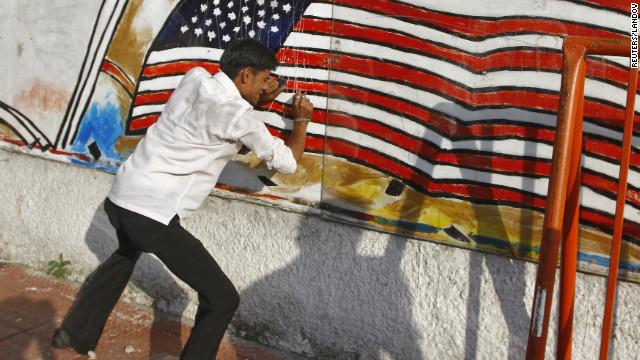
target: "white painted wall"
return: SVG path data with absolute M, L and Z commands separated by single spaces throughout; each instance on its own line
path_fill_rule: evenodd
M 320 212 L 305 213 L 309 208 L 285 204 L 275 208 L 233 193 L 216 191 L 193 217 L 184 221 L 185 226 L 201 239 L 236 285 L 241 295 L 242 303 L 230 329 L 235 335 L 314 358 L 337 359 L 522 359 L 525 353 L 536 268 L 534 264 L 495 255 L 437 244 L 369 230 L 329 219 Z M 0 149 L 0 259 L 42 269 L 61 252 L 72 262 L 70 280 L 81 282 L 116 246 L 115 236 L 101 207 L 113 179 L 112 174 Z M 127 300 L 193 318 L 198 297 L 171 276 L 155 258 L 143 255 L 125 295 Z M 606 279 L 579 273 L 574 334 L 574 359 L 594 359 L 599 350 L 600 332 Z M 632 283 L 620 283 L 612 347 L 613 359 L 638 359 L 637 345 L 640 341 L 640 286 Z M 551 326 L 547 357 L 555 357 L 555 315 Z

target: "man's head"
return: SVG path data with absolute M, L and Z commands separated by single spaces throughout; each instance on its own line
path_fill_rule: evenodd
M 263 91 L 272 71 L 277 67 L 277 61 L 276 57 L 268 47 L 259 41 L 251 38 L 236 40 L 230 47 L 225 50 L 220 60 L 220 68 L 228 77 L 234 81 L 243 98 L 253 105 L 257 104 L 261 92 Z

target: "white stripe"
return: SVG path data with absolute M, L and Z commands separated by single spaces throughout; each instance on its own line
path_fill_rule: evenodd
M 466 85 L 474 89 L 479 89 L 495 87 L 525 87 L 534 91 L 539 90 L 559 92 L 561 85 L 561 74 L 548 72 L 507 70 L 496 71 L 483 74 L 476 74 L 459 65 L 422 55 L 410 53 L 380 45 L 363 43 L 355 40 L 334 38 L 333 43 L 333 51 L 345 52 L 357 57 L 390 61 L 434 73 L 445 81 Z M 593 98 L 618 104 L 624 106 L 626 102 L 626 90 L 618 88 L 602 81 L 590 79 L 585 80 L 585 97 Z M 317 37 L 330 38 L 327 36 L 302 33 L 292 33 L 288 38 L 294 38 L 290 43 L 304 43 L 306 47 L 311 47 L 315 44 L 326 44 L 326 41 L 318 41 Z M 640 101 L 636 102 L 636 111 L 640 111 Z M 333 81 L 335 72 L 331 71 L 331 76 Z M 330 51 L 330 48 L 321 48 L 325 51 Z
M 366 27 L 372 27 L 386 30 L 395 33 L 400 32 L 426 40 L 432 43 L 437 43 L 475 54 L 482 54 L 488 52 L 516 46 L 534 47 L 541 50 L 561 50 L 563 40 L 562 36 L 535 34 L 507 35 L 476 40 L 470 40 L 425 26 L 403 21 L 402 18 L 382 15 L 359 9 L 344 7 L 336 5 L 333 13 L 327 10 L 333 6 L 329 4 L 311 4 L 305 13 L 306 16 L 312 16 L 334 21 L 343 21 Z M 292 41 L 292 46 L 305 44 L 294 39 L 286 41 Z M 593 23 L 589 20 L 584 22 L 585 26 L 589 26 Z M 624 16 L 617 15 L 618 21 Z
M 190 60 L 194 60 L 198 59 L 203 60 L 218 61 L 220 58 L 224 50 L 222 49 L 202 47 L 186 47 L 182 48 L 176 48 L 152 52 L 150 54 L 146 64 L 150 65 L 176 61 Z
M 393 33 L 403 33 L 426 40 L 432 43 L 442 44 L 458 50 L 469 52 L 473 54 L 481 54 L 506 48 L 517 46 L 535 47 L 539 49 L 553 49 L 558 50 L 562 48 L 562 37 L 551 35 L 528 34 L 518 35 L 508 35 L 474 40 L 470 40 L 425 26 L 406 22 L 397 17 L 385 16 L 359 9 L 335 6 L 335 12 L 325 19 L 336 21 L 343 21 L 365 27 L 372 27 L 386 30 Z M 311 4 L 305 14 L 320 17 L 326 12 L 326 8 L 332 6 L 329 4 Z M 296 39 L 292 39 L 292 44 L 301 43 Z
M 171 76 L 154 78 L 149 80 L 144 80 L 139 82 L 139 87 L 138 91 L 142 92 L 151 91 L 157 91 L 174 90 L 178 85 L 182 79 L 183 75 L 175 75 Z
M 503 17 L 548 19 L 549 20 L 575 22 L 588 26 L 594 26 L 626 32 L 627 19 L 623 14 L 560 1 L 548 1 L 541 5 L 537 0 L 480 0 L 472 1 L 462 0 L 434 1 L 428 2 L 428 8 L 423 0 L 404 1 L 417 8 L 429 11 L 445 12 L 455 16 L 467 16 L 477 18 L 482 17 L 498 20 Z M 348 21 L 385 21 L 391 17 L 373 13 L 366 17 L 352 16 L 356 12 L 366 12 L 362 10 L 357 10 L 337 5 L 333 7 L 333 13 L 328 8 L 332 8 L 332 4 L 311 4 L 304 14 L 321 17 L 338 19 Z M 397 29 L 402 29 L 401 25 Z
M 623 14 L 598 9 L 565 1 L 547 1 L 541 2 L 537 0 L 481 0 L 469 1 L 463 0 L 429 1 L 427 9 L 424 0 L 406 0 L 405 3 L 427 10 L 440 11 L 463 16 L 498 18 L 502 17 L 533 18 L 549 18 L 561 21 L 576 22 L 601 27 L 620 30 L 626 33 L 628 21 L 627 17 Z
M 62 149 L 67 148 L 70 143 L 75 132 L 78 128 L 84 115 L 82 109 L 86 107 L 94 92 L 94 88 L 97 81 L 102 62 L 107 51 L 112 37 L 120 18 L 118 15 L 123 13 L 127 1 L 119 0 L 105 0 L 101 12 L 98 16 L 95 27 L 95 31 L 92 36 L 85 58 L 85 64 L 82 69 L 76 88 L 68 105 L 68 111 L 66 115 L 64 129 L 58 133 L 62 136 L 68 132 L 70 137 L 66 139 L 68 143 L 63 143 L 63 137 L 58 138 L 56 141 L 61 141 L 57 146 Z
M 164 102 L 163 104 L 144 105 L 135 107 L 132 111 L 132 117 L 137 117 L 155 113 L 161 113 L 165 106 Z

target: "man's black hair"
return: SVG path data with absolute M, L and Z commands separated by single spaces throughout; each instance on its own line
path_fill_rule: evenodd
M 252 68 L 254 72 L 259 72 L 268 69 L 272 71 L 277 67 L 277 60 L 275 55 L 266 45 L 259 41 L 251 38 L 245 38 L 236 41 L 229 46 L 224 52 L 220 59 L 220 68 L 229 78 L 234 79 L 242 69 L 248 67 Z

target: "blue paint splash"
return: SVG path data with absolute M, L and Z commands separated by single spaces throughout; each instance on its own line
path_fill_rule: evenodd
M 110 101 L 106 100 L 106 102 L 93 102 L 88 110 L 83 117 L 78 134 L 72 147 L 72 151 L 89 156 L 93 158 L 88 146 L 95 141 L 100 151 L 100 156 L 95 163 L 76 160 L 71 161 L 82 165 L 112 171 L 116 168 L 113 164 L 121 162 L 121 157 L 114 149 L 115 143 L 124 131 L 124 126 L 121 119 L 121 110 L 117 105 Z M 109 99 L 110 93 L 104 98 Z

